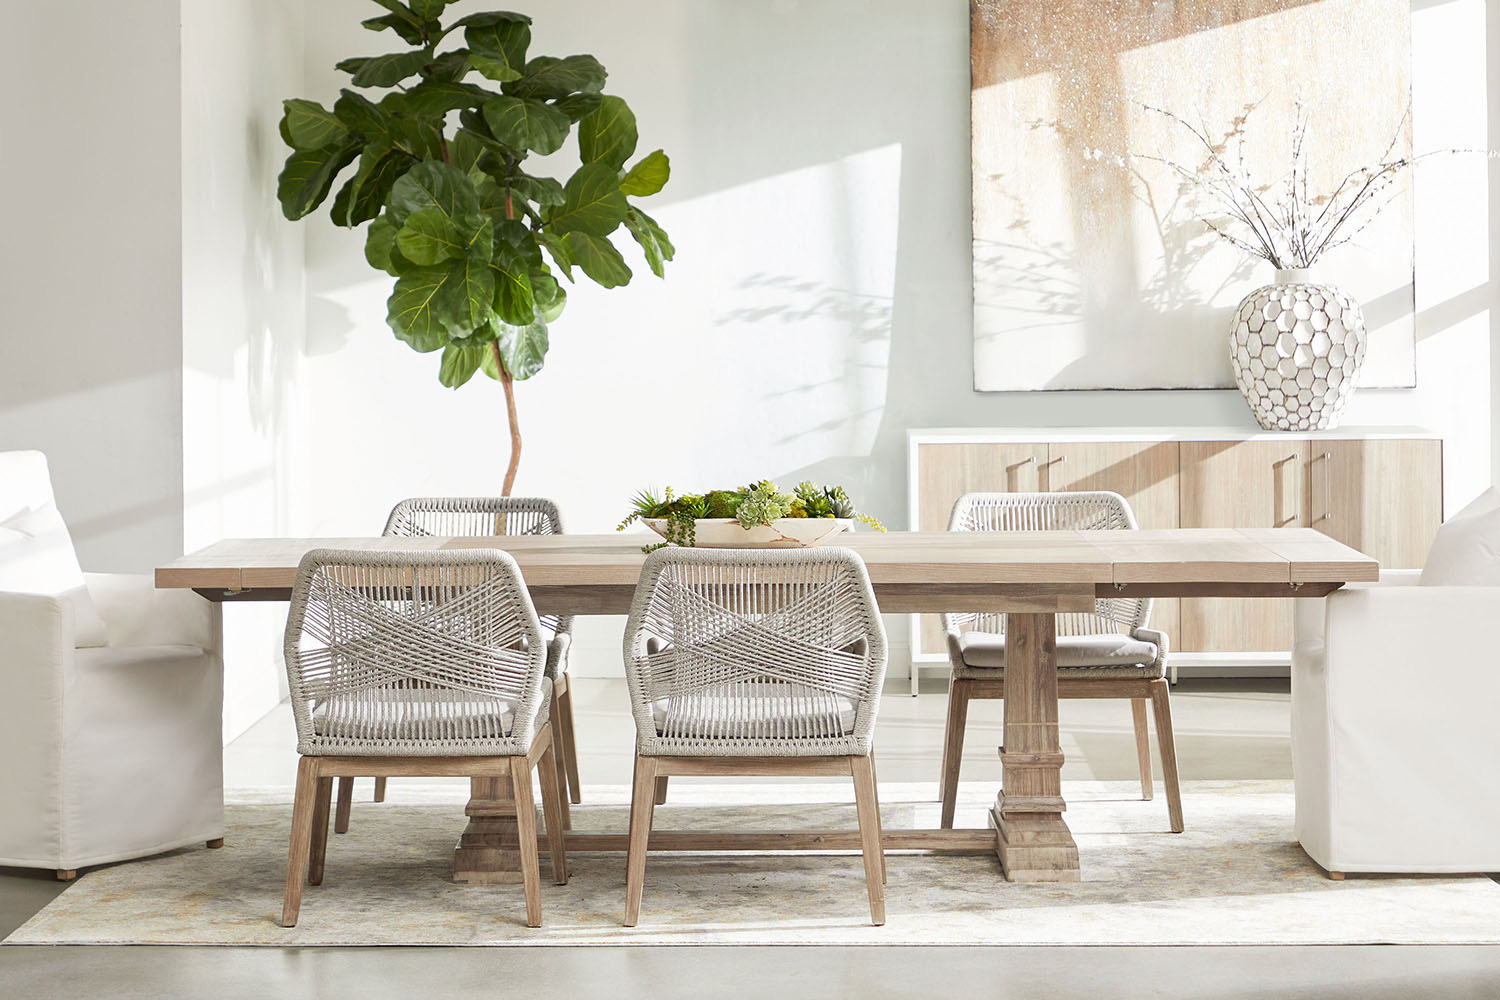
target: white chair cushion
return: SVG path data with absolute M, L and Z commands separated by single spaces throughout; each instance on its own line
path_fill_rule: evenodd
M 336 712 L 326 702 L 315 708 L 312 719 L 314 732 L 323 737 L 358 739 L 403 739 L 415 731 L 427 731 L 435 723 L 446 725 L 455 741 L 465 741 L 507 738 L 513 731 L 517 703 L 505 699 L 495 700 L 465 697 L 457 692 L 408 689 L 368 691 L 356 699 L 345 696 L 339 698 Z M 551 682 L 544 677 L 536 726 L 540 727 L 549 717 Z
M 1058 636 L 1056 642 L 1058 668 L 1148 667 L 1155 663 L 1159 652 L 1156 644 L 1121 634 L 1098 634 L 1078 636 Z M 965 666 L 1004 669 L 1006 665 L 1006 638 L 1003 634 L 969 631 L 959 637 L 959 647 Z
M 1500 492 L 1492 486 L 1439 528 L 1428 555 L 1420 580 L 1422 586 L 1500 586 Z
M 75 642 L 76 647 L 104 647 L 107 643 L 106 629 L 88 592 L 65 522 L 55 505 L 47 503 L 38 507 L 21 510 L 0 522 L 0 591 L 65 597 L 74 608 Z
M 814 691 L 803 685 L 774 682 L 756 682 L 657 699 L 652 702 L 653 721 L 658 735 L 665 732 L 670 714 L 672 735 L 720 738 L 752 738 L 762 736 L 771 730 L 804 738 L 822 738 L 846 735 L 853 731 L 857 712 L 856 701 L 846 696 Z M 830 732 L 829 716 L 836 712 L 837 732 Z

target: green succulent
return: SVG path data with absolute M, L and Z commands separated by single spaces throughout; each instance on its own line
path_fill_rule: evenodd
M 825 489 L 825 494 L 832 511 L 832 516 L 840 518 L 851 519 L 857 516 L 855 506 L 841 485 Z
M 790 495 L 781 493 L 775 483 L 763 481 L 746 491 L 744 498 L 738 508 L 737 519 L 746 530 L 759 525 L 769 525 L 776 519 L 787 516 L 794 500 Z

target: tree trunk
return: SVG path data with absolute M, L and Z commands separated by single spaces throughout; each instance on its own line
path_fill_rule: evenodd
M 519 426 L 512 375 L 508 370 L 501 354 L 498 342 L 492 342 L 492 348 L 497 368 L 505 395 L 511 442 L 511 453 L 502 488 L 502 496 L 510 496 L 517 473 L 522 449 L 522 439 Z M 505 205 L 507 220 L 514 220 L 514 208 L 510 191 L 507 184 Z
M 510 496 L 517 473 L 522 449 L 522 440 L 518 420 L 513 379 L 505 365 L 497 342 L 492 342 L 492 349 L 505 395 L 511 443 L 511 453 L 502 488 L 502 496 Z

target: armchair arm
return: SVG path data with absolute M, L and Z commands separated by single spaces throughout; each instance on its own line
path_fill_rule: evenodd
M 74 608 L 72 602 L 64 596 L 0 592 L 0 634 L 5 640 L 0 655 L 0 753 L 9 768 L 54 782 L 60 765 L 60 742 L 57 732 L 61 724 L 62 692 L 74 675 Z M 26 818 L 18 815 L 7 816 L 0 809 L 0 836 Z
M 1413 587 L 1419 584 L 1422 573 L 1421 569 L 1380 569 L 1378 582 L 1359 582 L 1346 584 L 1341 590 L 1365 590 L 1374 588 Z
M 121 647 L 160 645 L 187 645 L 209 650 L 217 649 L 214 608 L 213 604 L 191 591 L 157 589 L 150 575 L 84 573 L 86 586 L 106 627 L 110 646 Z
M 1400 670 L 1415 670 L 1453 658 L 1472 659 L 1485 655 L 1477 638 L 1484 623 L 1500 619 L 1500 587 L 1428 587 L 1403 585 L 1404 579 L 1391 585 L 1352 588 L 1333 592 L 1323 601 L 1296 601 L 1294 658 L 1320 655 L 1348 663 L 1364 663 L 1371 676 L 1382 672 L 1381 665 Z
M 16 673 L 37 674 L 43 672 L 43 664 L 49 661 L 60 663 L 65 659 L 70 660 L 74 644 L 74 606 L 65 595 L 48 595 L 0 591 L 0 636 L 4 636 L 4 646 L 0 656 L 0 675 L 8 686 L 19 679 Z M 0 702 L 12 699 L 9 690 Z
M 1132 638 L 1154 644 L 1159 649 L 1156 662 L 1158 666 L 1164 665 L 1168 657 L 1170 641 L 1168 634 L 1162 631 L 1146 627 L 1137 627 L 1130 630 Z

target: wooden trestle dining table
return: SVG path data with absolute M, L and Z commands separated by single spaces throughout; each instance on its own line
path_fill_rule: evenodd
M 1007 612 L 1008 649 L 1000 787 L 985 828 L 885 830 L 885 849 L 997 854 L 1006 878 L 1023 881 L 1069 881 L 1079 879 L 1078 849 L 1065 821 L 1058 722 L 1055 615 L 1091 611 L 1098 597 L 1320 598 L 1350 582 L 1377 580 L 1377 561 L 1310 528 L 965 533 L 907 532 L 838 534 L 825 543 L 850 547 L 865 559 L 882 612 Z M 501 547 L 516 558 L 540 614 L 619 615 L 628 613 L 642 561 L 643 534 L 566 535 L 467 537 L 264 538 L 224 540 L 156 569 L 157 588 L 192 589 L 212 601 L 288 601 L 301 556 L 315 548 L 430 550 Z M 512 792 L 508 779 L 473 779 L 466 827 L 455 850 L 455 881 L 487 884 L 520 881 L 520 864 Z M 651 831 L 650 851 L 859 850 L 858 831 L 760 832 Z M 614 833 L 568 831 L 567 848 L 578 851 L 625 851 L 624 830 Z

